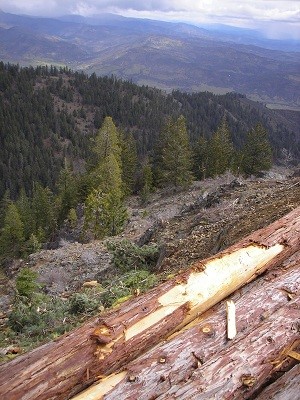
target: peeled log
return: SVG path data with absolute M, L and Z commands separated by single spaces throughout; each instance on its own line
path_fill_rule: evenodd
M 209 259 L 196 263 L 187 271 L 177 276 L 177 278 L 164 283 L 146 294 L 126 303 L 119 309 L 111 312 L 100 318 L 96 318 L 54 342 L 47 344 L 0 367 L 0 396 L 2 400 L 27 399 L 66 399 L 89 385 L 102 375 L 107 375 L 116 371 L 172 333 L 178 331 L 205 311 L 236 290 L 257 277 L 267 269 L 275 267 L 300 249 L 300 207 L 286 216 L 267 227 L 256 232 L 225 251 Z

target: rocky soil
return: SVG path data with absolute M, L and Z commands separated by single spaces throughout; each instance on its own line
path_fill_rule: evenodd
M 138 197 L 133 197 L 128 200 L 129 220 L 124 232 L 113 240 L 129 239 L 141 245 L 145 243 L 157 243 L 160 247 L 160 256 L 156 269 L 159 274 L 166 275 L 188 267 L 193 261 L 207 257 L 232 244 L 253 231 L 272 222 L 300 205 L 300 178 L 291 176 L 290 172 L 283 169 L 275 169 L 262 179 L 245 179 L 227 174 L 219 178 L 196 182 L 186 191 L 177 192 L 164 190 L 154 193 L 147 205 L 141 205 Z M 0 276 L 0 305 L 3 311 L 7 311 L 13 298 L 14 277 L 19 269 L 26 265 L 31 267 L 38 272 L 40 282 L 44 284 L 47 293 L 58 295 L 65 295 L 80 289 L 84 282 L 95 279 L 100 282 L 112 272 L 111 257 L 106 247 L 106 241 L 95 241 L 85 244 L 68 242 L 62 239 L 57 250 L 44 250 L 30 256 L 28 260 L 20 260 L 8 278 L 3 272 Z

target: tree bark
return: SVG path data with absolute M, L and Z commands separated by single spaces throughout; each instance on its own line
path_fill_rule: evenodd
M 125 366 L 132 360 L 173 333 L 181 329 L 211 307 L 268 269 L 275 267 L 296 253 L 300 246 L 300 207 L 283 218 L 249 236 L 237 244 L 213 257 L 194 264 L 189 270 L 178 275 L 175 279 L 165 282 L 151 291 L 124 304 L 120 309 L 114 310 L 99 318 L 95 318 L 54 342 L 47 344 L 0 367 L 0 396 L 2 400 L 27 399 L 66 399 L 99 379 L 99 375 L 106 376 Z M 256 304 L 256 308 L 261 308 Z
M 120 399 L 125 400 L 137 399 L 141 400 L 156 399 L 178 399 L 192 397 L 204 399 L 243 399 L 262 387 L 278 370 L 292 366 L 293 361 L 288 343 L 295 350 L 300 342 L 300 336 L 297 324 L 299 320 L 300 275 L 299 271 L 300 251 L 284 263 L 235 293 L 231 298 L 236 305 L 237 336 L 232 340 L 227 340 L 226 325 L 226 301 L 219 303 L 161 344 L 158 345 L 127 365 L 124 371 L 93 386 L 81 395 L 76 396 L 74 400 L 94 400 L 102 398 L 106 400 Z M 198 393 L 201 386 L 201 398 Z

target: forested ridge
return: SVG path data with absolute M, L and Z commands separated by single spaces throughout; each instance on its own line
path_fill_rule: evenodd
M 274 161 L 286 162 L 296 162 L 300 155 L 300 143 L 291 118 L 287 119 L 282 115 L 250 101 L 241 95 L 232 93 L 220 97 L 207 92 L 191 94 L 176 91 L 169 95 L 159 90 L 110 77 L 89 76 L 69 69 L 44 66 L 21 68 L 16 65 L 0 63 L 0 150 L 1 246 L 2 254 L 13 256 L 36 250 L 52 236 L 67 217 L 70 224 L 75 226 L 78 217 L 77 204 L 84 204 L 85 214 L 84 228 L 88 237 L 100 237 L 114 235 L 120 231 L 126 219 L 126 211 L 123 205 L 124 198 L 131 193 L 138 193 L 144 202 L 155 186 L 188 186 L 193 179 L 200 179 L 221 174 L 227 170 L 250 175 L 269 168 Z
M 207 92 L 191 94 L 176 91 L 168 95 L 157 89 L 137 85 L 111 77 L 96 77 L 95 73 L 90 76 L 78 72 L 74 73 L 66 68 L 58 69 L 54 67 L 21 68 L 15 65 L 7 65 L 0 63 L 0 110 L 1 170 L 0 197 L 9 188 L 12 197 L 16 197 L 23 186 L 28 194 L 32 189 L 32 182 L 38 182 L 53 189 L 65 156 L 72 160 L 79 159 L 87 160 L 90 156 L 89 137 L 93 137 L 106 116 L 111 116 L 115 124 L 127 132 L 132 132 L 136 141 L 139 157 L 152 153 L 159 132 L 167 116 L 177 117 L 181 114 L 185 116 L 190 139 L 195 144 L 201 135 L 208 139 L 219 125 L 225 113 L 234 145 L 240 147 L 245 139 L 246 132 L 260 121 L 268 131 L 275 156 L 280 157 L 282 148 L 292 151 L 296 156 L 300 154 L 299 143 L 295 146 L 296 138 L 289 126 L 284 126 L 285 118 L 269 110 L 259 107 L 238 94 L 216 95 Z

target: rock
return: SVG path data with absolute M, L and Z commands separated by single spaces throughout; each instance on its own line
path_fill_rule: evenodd
M 0 354 L 2 355 L 13 354 L 18 354 L 22 353 L 22 349 L 20 347 L 16 346 L 9 346 L 5 348 L 1 348 L 0 350 Z

